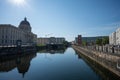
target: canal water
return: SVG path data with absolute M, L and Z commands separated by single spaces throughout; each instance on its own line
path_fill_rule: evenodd
M 20 56 L 18 55 L 14 57 L 6 58 L 8 57 L 2 58 L 0 60 L 0 80 L 100 80 L 104 79 L 100 76 L 101 75 L 94 70 L 93 70 L 91 66 L 75 52 L 73 48 L 68 48 L 64 50 L 42 50 L 36 53 L 32 53 Z

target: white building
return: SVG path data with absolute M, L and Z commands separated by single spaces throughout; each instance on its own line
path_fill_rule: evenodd
M 12 25 L 8 24 L 0 24 L 0 46 L 15 46 L 16 45 L 18 40 L 22 42 L 22 45 L 29 45 L 36 44 L 37 40 L 37 35 L 31 32 L 31 28 L 30 24 L 27 20 L 26 17 L 24 20 L 20 22 L 19 27 L 16 27 Z
M 119 45 L 120 45 L 120 29 L 119 27 L 116 31 L 116 44 Z
M 109 35 L 109 44 L 112 45 L 120 45 L 120 29 L 119 27 L 116 31 Z
M 37 40 L 37 44 L 40 45 L 55 44 L 63 44 L 63 43 L 65 40 L 65 38 L 59 37 L 51 37 L 49 38 L 38 38 Z
M 116 45 L 116 32 L 113 32 L 113 33 L 109 35 L 109 44 L 112 45 Z

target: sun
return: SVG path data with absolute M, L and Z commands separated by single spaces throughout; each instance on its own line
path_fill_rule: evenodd
M 26 0 L 8 0 L 13 4 L 18 6 L 22 6 L 26 4 Z
M 14 3 L 18 4 L 22 4 L 26 1 L 24 0 L 13 0 Z

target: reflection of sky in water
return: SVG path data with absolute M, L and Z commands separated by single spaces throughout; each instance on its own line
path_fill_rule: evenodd
M 64 80 L 62 79 L 69 80 L 77 80 L 75 79 L 84 80 L 100 80 L 100 77 L 97 76 L 96 73 L 95 74 L 88 65 L 80 58 L 78 60 L 78 55 L 76 55 L 74 50 L 72 48 L 68 48 L 65 52 L 63 55 L 63 53 L 58 54 L 57 52 L 57 54 L 41 53 L 37 53 L 37 56 L 31 60 L 30 65 L 28 72 L 26 72 L 24 78 L 22 78 L 22 74 L 19 74 L 18 70 L 16 68 L 8 72 L 4 72 L 2 73 L 1 71 L 0 76 L 0 80 L 2 79 L 2 80 L 6 79 L 4 80 L 23 80 L 21 79 L 26 80 Z

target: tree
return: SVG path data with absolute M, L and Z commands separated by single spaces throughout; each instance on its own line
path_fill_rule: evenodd
M 108 37 L 104 37 L 102 40 L 102 44 L 104 45 L 109 44 L 109 38 Z
M 66 41 L 65 42 L 64 40 L 63 45 L 67 47 L 70 46 L 70 42 Z
M 99 38 L 97 39 L 96 40 L 96 44 L 98 45 L 102 45 L 102 40 L 103 39 Z
M 87 42 L 86 41 L 82 41 L 82 45 L 85 46 L 87 45 Z
M 102 37 L 104 38 L 99 38 L 96 40 L 96 44 L 99 45 L 104 45 L 109 44 L 109 37 Z

